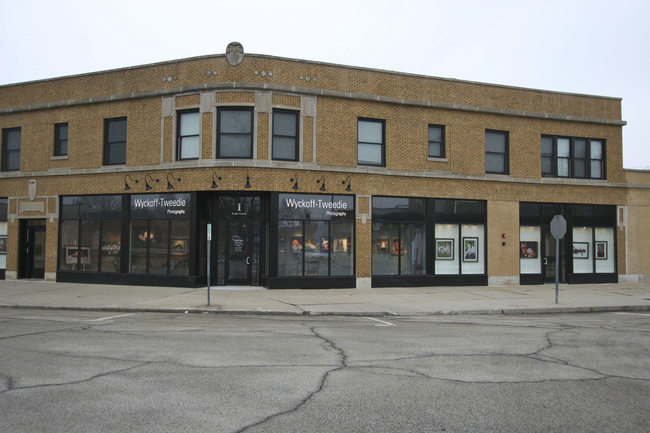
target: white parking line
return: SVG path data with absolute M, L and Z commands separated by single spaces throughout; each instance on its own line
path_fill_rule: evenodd
M 394 324 L 389 322 L 374 318 L 368 317 L 363 317 L 366 319 L 382 323 L 374 326 L 397 326 Z
M 127 314 L 112 316 L 95 319 L 88 320 L 84 320 L 84 321 L 89 322 L 96 322 L 108 320 L 117 318 L 126 317 L 134 315 L 134 313 L 129 313 L 131 314 Z

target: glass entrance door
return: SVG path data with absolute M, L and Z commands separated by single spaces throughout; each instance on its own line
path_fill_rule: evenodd
M 556 240 L 551 233 L 550 228 L 546 227 L 543 230 L 543 241 L 542 270 L 544 282 L 549 283 L 554 283 L 556 279 Z M 560 259 L 559 263 L 560 267 L 559 282 L 566 282 L 565 275 L 565 265 L 564 242 L 564 238 L 560 242 Z
M 44 278 L 45 258 L 45 222 L 41 220 L 29 220 L 21 222 L 19 278 Z
M 259 285 L 259 242 L 260 244 L 259 222 L 253 221 L 243 221 L 241 222 L 229 222 L 228 226 L 226 255 L 225 259 L 226 263 L 225 269 L 226 285 Z

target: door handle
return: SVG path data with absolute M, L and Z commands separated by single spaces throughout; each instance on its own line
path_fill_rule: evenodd
M 246 257 L 246 264 L 248 265 L 252 264 L 250 262 L 250 257 Z
M 544 263 L 542 264 L 547 265 L 548 265 L 548 258 L 546 257 L 544 257 Z

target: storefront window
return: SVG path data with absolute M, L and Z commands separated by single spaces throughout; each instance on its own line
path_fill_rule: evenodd
M 461 257 L 462 264 L 461 269 L 461 273 L 465 275 L 472 274 L 483 274 L 485 271 L 485 258 L 483 253 L 484 249 L 484 236 L 485 230 L 483 225 L 474 224 L 472 225 L 461 225 L 462 246 Z
M 459 224 L 435 224 L 435 275 L 441 275 L 458 274 L 459 266 Z
M 305 240 L 304 249 L 305 265 L 304 274 L 310 276 L 327 276 L 329 273 L 328 267 L 329 255 L 329 226 L 328 222 L 322 221 L 317 222 L 305 222 L 304 226 L 305 230 Z
M 157 275 L 189 275 L 190 227 L 189 211 L 190 203 L 190 195 L 183 193 L 177 194 L 156 194 L 134 195 L 130 196 L 131 202 L 130 241 L 129 264 L 130 272 Z
M 596 273 L 613 273 L 617 270 L 615 269 L 614 236 L 614 228 L 594 228 L 595 236 L 594 255 L 596 267 Z
M 377 222 L 373 224 L 373 242 L 372 265 L 373 275 L 399 275 L 399 224 L 395 223 L 387 223 Z
M 149 234 L 148 229 L 148 220 L 131 220 L 130 237 L 129 271 L 133 273 L 145 273 L 147 268 L 147 259 L 146 255 L 148 247 Z
M 573 268 L 573 272 L 577 274 L 584 273 L 593 273 L 593 255 L 589 253 L 592 248 L 592 228 L 586 227 L 573 228 L 572 246 Z
M 120 221 L 122 214 L 121 195 L 106 195 L 104 196 L 69 196 L 61 198 L 61 214 L 58 269 L 64 271 L 107 272 L 119 272 L 119 257 L 121 249 Z
M 171 220 L 170 241 L 170 254 L 169 273 L 176 275 L 188 275 L 189 271 L 189 243 L 190 221 L 186 219 L 187 220 Z
M 520 261 L 520 274 L 541 274 L 542 270 L 541 266 L 542 262 L 540 251 L 541 244 L 540 227 L 538 226 L 520 226 L 520 241 L 519 245 L 520 249 L 519 253 Z
M 280 221 L 279 233 L 278 256 L 278 276 L 302 276 L 303 272 L 303 225 L 301 221 L 286 221 Z
M 100 251 L 99 244 L 100 220 L 81 220 L 80 247 L 79 249 L 81 270 L 88 271 L 98 271 Z
M 615 273 L 614 236 L 614 228 L 606 228 L 578 227 L 573 229 L 572 233 L 573 237 L 572 244 L 573 272 L 577 274 L 592 273 Z
M 354 267 L 353 264 L 353 235 L 354 231 L 353 223 L 349 222 L 344 222 L 340 223 L 330 223 L 331 244 L 329 245 L 331 258 L 330 271 L 331 275 L 336 276 L 352 276 Z
M 101 266 L 101 270 L 105 272 L 120 272 L 121 238 L 121 221 L 115 221 L 107 220 L 103 222 L 101 240 L 102 238 L 101 258 L 102 256 Z
M 301 276 L 352 276 L 354 272 L 353 236 L 354 232 L 354 198 L 350 196 L 303 194 L 279 194 L 278 199 L 278 248 L 277 252 L 278 276 L 282 277 Z
M 149 226 L 149 274 L 167 274 L 167 265 L 169 242 L 169 220 L 151 220 Z
M 421 275 L 425 273 L 426 253 L 426 231 L 425 224 L 407 224 L 385 223 L 378 222 L 373 224 L 373 248 L 372 263 L 374 275 Z

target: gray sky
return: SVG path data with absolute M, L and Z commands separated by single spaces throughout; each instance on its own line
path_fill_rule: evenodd
M 629 123 L 623 129 L 624 168 L 650 168 L 650 136 L 643 129 L 650 116 L 650 3 L 646 0 L 398 0 L 291 0 L 205 0 L 114 0 L 107 2 L 88 0 L 0 0 L 0 85 L 104 70 L 224 52 L 229 41 L 240 41 L 245 52 L 451 78 L 557 91 L 618 97 L 622 98 L 623 119 Z

